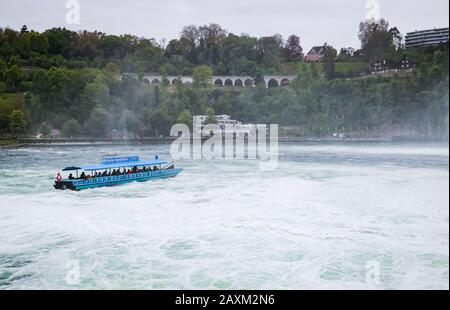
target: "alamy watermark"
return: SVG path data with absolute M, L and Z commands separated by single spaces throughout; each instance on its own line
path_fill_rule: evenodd
M 71 286 L 75 286 L 80 284 L 80 265 L 78 260 L 69 260 L 65 265 L 66 272 L 65 279 L 66 284 Z
M 370 260 L 372 261 L 368 261 L 365 267 L 366 267 L 366 284 L 370 287 L 372 287 L 380 284 L 380 264 L 379 262 L 375 260 Z
M 80 5 L 79 1 L 75 0 L 67 0 L 65 4 L 65 8 L 67 11 L 66 10 L 65 20 L 66 24 L 71 25 L 80 25 Z
M 379 20 L 381 16 L 380 4 L 379 1 L 375 0 L 370 0 L 366 2 L 366 8 L 368 11 L 365 18 L 367 20 Z
M 260 170 L 272 170 L 278 167 L 278 124 L 264 125 L 260 124 L 254 125 L 214 124 L 203 125 L 201 121 L 195 116 L 193 120 L 192 132 L 188 125 L 184 124 L 176 124 L 171 128 L 170 135 L 177 138 L 172 144 L 170 150 L 171 156 L 174 160 L 185 159 L 192 159 L 197 160 L 204 159 L 209 160 L 213 159 L 244 160 L 259 160 Z

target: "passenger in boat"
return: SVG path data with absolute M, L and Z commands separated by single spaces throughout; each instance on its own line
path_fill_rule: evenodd
M 83 171 L 80 177 L 80 179 L 84 179 L 85 180 L 86 179 L 86 175 L 84 171 Z
M 137 169 L 138 170 L 136 166 L 135 165 L 132 169 L 133 174 L 137 173 Z
M 130 169 L 128 169 L 127 174 L 130 175 L 132 174 L 132 170 Z
M 154 166 L 153 169 L 153 171 L 157 171 L 160 169 L 156 166 Z
M 128 172 L 126 168 L 124 166 L 123 171 L 122 175 L 123 174 L 124 175 L 128 174 Z
M 103 177 L 106 177 L 107 175 L 107 171 L 105 170 L 102 174 Z
M 73 175 L 71 172 L 68 178 L 71 180 L 74 179 Z

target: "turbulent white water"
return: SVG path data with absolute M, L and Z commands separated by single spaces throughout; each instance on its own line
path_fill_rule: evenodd
M 280 149 L 280 163 L 278 171 L 260 172 L 258 164 L 250 161 L 183 161 L 178 164 L 186 169 L 177 178 L 76 192 L 53 190 L 52 185 L 56 171 L 68 165 L 97 163 L 101 155 L 114 153 L 135 154 L 149 158 L 158 153 L 163 159 L 168 157 L 169 145 L 121 146 L 82 146 L 36 147 L 0 151 L 0 289 L 231 289 L 449 289 L 449 149 L 446 145 L 342 144 L 281 144 Z M 79 285 L 69 281 L 74 264 L 80 266 Z M 373 281 L 366 282 L 369 274 L 374 274 Z

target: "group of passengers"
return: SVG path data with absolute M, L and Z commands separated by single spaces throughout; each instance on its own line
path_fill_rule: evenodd
M 100 172 L 96 172 L 91 175 L 87 174 L 83 171 L 79 178 L 79 179 L 83 179 L 83 180 L 96 178 L 101 177 L 117 176 L 122 175 L 129 175 L 139 173 L 155 171 L 157 171 L 160 169 L 156 166 L 154 166 L 153 169 L 150 167 L 145 167 L 145 166 L 141 169 L 140 169 L 136 166 L 135 166 L 131 168 L 133 169 L 127 169 L 124 167 L 122 172 L 120 169 L 106 170 L 102 173 Z M 68 179 L 75 179 L 72 174 L 70 174 Z

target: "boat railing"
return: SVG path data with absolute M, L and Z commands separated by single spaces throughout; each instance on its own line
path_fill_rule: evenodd
M 151 177 L 169 175 L 175 173 L 173 172 L 180 169 L 168 169 L 166 170 L 159 170 L 155 171 L 143 172 L 132 174 L 119 175 L 113 176 L 97 177 L 89 179 L 77 180 L 73 180 L 73 185 L 76 186 L 93 185 L 95 184 L 110 183 L 133 180 L 137 180 Z
M 163 167 L 162 166 L 162 170 L 166 170 L 168 168 L 172 166 L 175 166 L 175 162 L 173 161 L 167 164 Z

